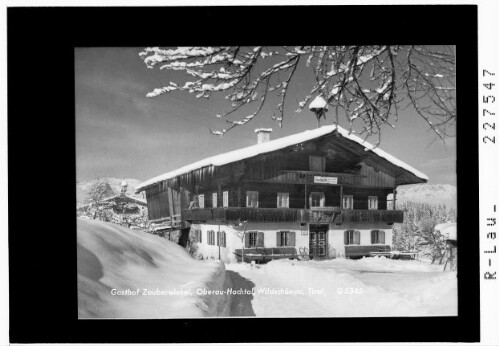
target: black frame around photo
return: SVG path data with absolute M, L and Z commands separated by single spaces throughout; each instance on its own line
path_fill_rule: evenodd
M 477 342 L 480 338 L 479 250 L 478 143 L 478 80 L 477 5 L 370 5 L 366 6 L 282 6 L 120 8 L 116 7 L 88 8 L 8 8 L 8 139 L 9 229 L 10 342 L 15 343 L 153 343 L 278 342 Z M 375 318 L 222 318 L 163 320 L 78 320 L 77 305 L 75 190 L 75 131 L 74 48 L 79 47 L 106 47 L 255 44 L 276 45 L 297 44 L 395 43 L 400 44 L 455 44 L 458 58 L 457 100 L 462 119 L 457 125 L 458 246 L 461 250 L 458 260 L 458 317 Z M 187 22 L 209 23 L 225 22 L 228 29 L 196 34 L 181 27 Z M 286 333 L 275 333 L 275 324 L 285 328 Z M 375 20 L 381 14 L 390 21 L 382 22 Z M 309 333 L 311 326 L 323 333 Z

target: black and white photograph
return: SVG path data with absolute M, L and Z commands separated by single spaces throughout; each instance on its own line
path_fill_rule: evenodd
M 75 48 L 76 159 L 77 165 L 78 318 L 110 318 L 301 317 L 457 316 L 457 306 L 456 167 L 456 53 L 453 45 L 356 45 L 348 46 L 275 46 Z
M 477 5 L 407 4 L 352 5 L 338 2 L 327 4 L 205 4 L 183 3 L 42 7 L 9 7 L 7 12 L 8 84 L 8 167 L 8 215 L 0 218 L 8 223 L 8 295 L 1 292 L 8 301 L 9 343 L 117 343 L 130 344 L 309 343 L 478 342 L 494 344 L 497 300 L 492 293 L 497 287 L 496 214 L 499 204 L 481 198 L 495 193 L 497 179 L 483 180 L 482 173 L 494 174 L 495 130 L 497 67 L 479 62 L 478 15 L 486 9 Z

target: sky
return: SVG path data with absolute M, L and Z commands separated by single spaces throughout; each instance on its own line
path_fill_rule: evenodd
M 272 127 L 271 140 L 318 127 L 315 115 L 307 109 L 296 114 L 297 103 L 305 96 L 313 81 L 312 73 L 304 66 L 298 68 L 288 94 L 283 125 L 282 129 L 271 118 L 273 112 L 272 103 L 262 110 L 261 114 L 246 125 L 234 128 L 222 137 L 212 135 L 208 129 L 218 130 L 225 127 L 225 121 L 215 116 L 230 109 L 230 104 L 221 96 L 208 99 L 196 99 L 194 95 L 186 92 L 175 92 L 148 99 L 145 95 L 155 88 L 167 85 L 170 80 L 182 81 L 179 72 L 154 69 L 147 69 L 139 54 L 145 47 L 130 48 L 76 48 L 75 54 L 76 156 L 78 182 L 107 177 L 146 180 L 207 157 L 256 144 L 255 128 Z M 395 129 L 384 127 L 380 148 L 429 176 L 429 184 L 456 184 L 456 138 L 448 138 L 445 143 L 439 140 L 418 115 L 409 109 L 400 113 Z M 327 116 L 326 120 L 321 120 L 321 125 L 332 124 L 332 116 Z M 237 120 L 248 114 L 248 112 L 236 114 L 232 119 Z M 374 144 L 378 138 L 372 137 L 368 141 Z

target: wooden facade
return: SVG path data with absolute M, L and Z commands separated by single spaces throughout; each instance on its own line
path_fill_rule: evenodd
M 259 222 L 289 222 L 312 223 L 382 222 L 389 224 L 403 221 L 402 211 L 387 210 L 387 197 L 401 184 L 426 182 L 425 180 L 381 157 L 358 143 L 333 133 L 241 160 L 236 160 L 220 166 L 208 165 L 138 189 L 137 193 L 145 189 L 150 220 L 176 220 L 175 225 L 181 228 L 195 222 L 210 222 L 229 223 L 238 221 Z

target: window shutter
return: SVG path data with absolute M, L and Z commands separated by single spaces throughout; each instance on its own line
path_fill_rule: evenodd
M 344 244 L 347 245 L 348 245 L 348 231 L 344 231 Z
M 244 244 L 245 244 L 244 246 L 245 248 L 249 248 L 250 238 L 250 233 L 248 233 L 246 232 L 244 236 L 245 239 Z
M 257 237 L 257 247 L 264 247 L 264 233 L 262 232 L 258 232 Z
M 372 230 L 371 233 L 371 244 L 375 244 L 375 232 L 377 232 Z
M 277 232 L 276 233 L 276 246 L 279 247 L 281 246 L 281 232 L 279 231 Z
M 199 234 L 199 242 L 202 243 L 202 230 L 198 230 Z
M 380 231 L 380 243 L 385 244 L 385 231 Z
M 217 246 L 220 246 L 220 232 L 217 232 Z
M 360 245 L 360 231 L 354 231 L 354 244 Z
M 291 232 L 289 233 L 290 241 L 290 246 L 296 246 L 296 234 L 295 232 Z

